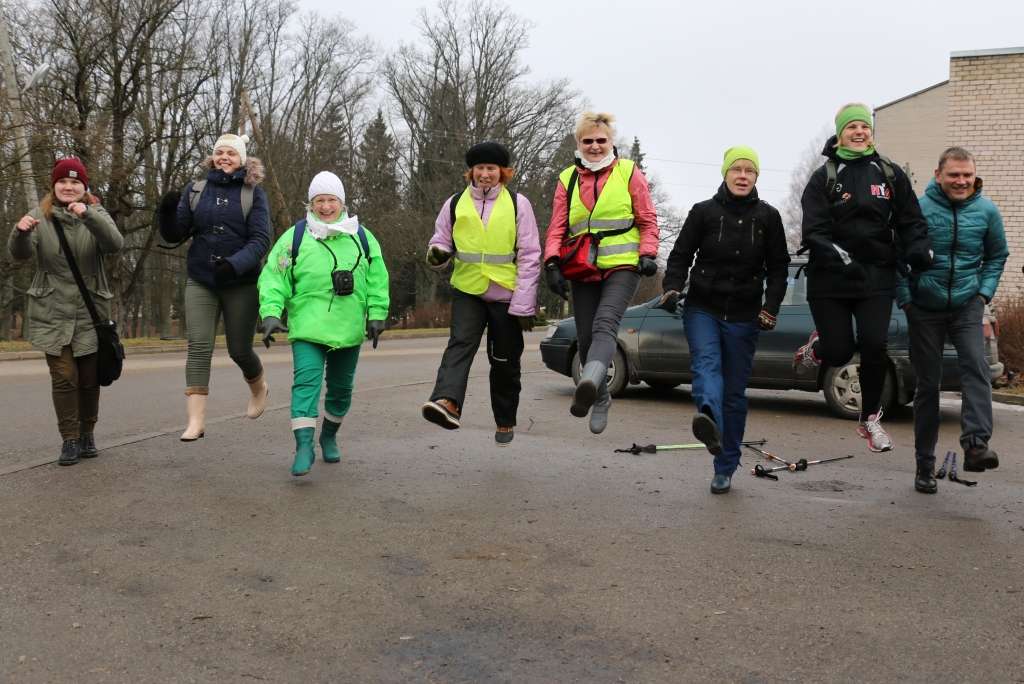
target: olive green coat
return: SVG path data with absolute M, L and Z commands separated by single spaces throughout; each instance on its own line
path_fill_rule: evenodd
M 36 270 L 27 294 L 27 337 L 33 347 L 47 354 L 59 355 L 63 346 L 71 345 L 74 356 L 80 357 L 97 351 L 97 338 L 91 318 L 63 253 L 53 224 L 37 207 L 29 214 L 40 221 L 33 230 L 26 232 L 14 228 L 8 240 L 8 251 L 15 260 L 36 259 Z M 62 225 L 86 285 L 91 292 L 100 318 L 110 318 L 110 303 L 113 298 L 100 255 L 117 252 L 123 246 L 123 239 L 111 217 L 99 204 L 89 206 L 81 219 L 63 207 L 55 206 L 53 212 Z

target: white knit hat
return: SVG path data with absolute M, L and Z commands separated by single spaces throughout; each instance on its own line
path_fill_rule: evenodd
M 250 140 L 247 135 L 240 136 L 226 132 L 219 137 L 213 147 L 214 151 L 219 148 L 224 147 L 228 147 L 234 149 L 239 155 L 241 164 L 245 164 L 247 159 L 246 150 L 246 145 Z
M 308 200 L 312 201 L 315 196 L 320 195 L 331 195 L 335 196 L 344 204 L 346 199 L 344 186 L 340 178 L 334 173 L 327 171 L 320 171 L 312 180 L 309 187 L 308 196 Z

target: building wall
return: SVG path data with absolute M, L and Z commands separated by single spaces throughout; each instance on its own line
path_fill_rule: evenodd
M 947 125 L 947 140 L 972 152 L 976 156 L 978 173 L 984 180 L 984 193 L 996 203 L 1002 214 L 1011 253 L 996 297 L 1024 293 L 1024 275 L 1021 270 L 1024 265 L 1024 48 L 1000 52 L 954 53 L 950 61 L 949 106 Z
M 920 197 L 932 176 L 940 153 L 947 147 L 947 126 L 949 90 L 948 82 L 930 88 L 875 110 L 875 126 L 874 135 L 877 149 L 909 172 L 916 194 Z

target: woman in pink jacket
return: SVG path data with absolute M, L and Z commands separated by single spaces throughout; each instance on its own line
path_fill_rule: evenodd
M 577 145 L 575 164 L 561 172 L 555 191 L 551 220 L 547 233 L 544 259 L 547 284 L 554 293 L 568 300 L 567 280 L 571 281 L 580 360 L 583 366 L 570 409 L 573 416 L 584 417 L 590 412 L 589 429 L 596 435 L 606 428 L 611 399 L 607 389 L 607 371 L 615 352 L 619 322 L 637 289 L 640 277 L 656 275 L 659 232 L 656 213 L 645 176 L 631 160 L 618 158 L 613 142 L 613 118 L 610 114 L 586 112 L 581 117 L 575 133 Z
M 453 263 L 451 325 L 450 337 L 430 400 L 421 406 L 424 418 L 447 429 L 459 429 L 471 364 L 486 327 L 491 404 L 496 424 L 495 441 L 500 447 L 512 442 L 521 388 L 520 359 L 524 348 L 523 331 L 532 331 L 541 253 L 538 229 L 530 202 L 523 195 L 507 190 L 507 184 L 514 174 L 508 150 L 497 142 L 485 142 L 472 146 L 466 153 L 466 187 L 443 204 L 436 220 L 434 234 L 428 245 L 427 263 L 433 270 L 444 271 Z

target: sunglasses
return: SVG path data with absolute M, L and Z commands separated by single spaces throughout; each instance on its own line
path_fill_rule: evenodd
M 594 144 L 603 145 L 608 142 L 608 138 L 604 137 L 597 138 L 583 138 L 580 140 L 581 144 L 588 146 Z

